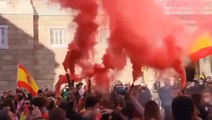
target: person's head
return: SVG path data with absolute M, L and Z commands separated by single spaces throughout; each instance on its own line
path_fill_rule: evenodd
M 29 99 L 25 99 L 23 102 L 23 106 L 30 106 L 31 104 L 30 100 Z
M 49 91 L 49 90 L 48 86 L 44 86 L 44 90 L 45 92 Z
M 204 80 L 204 76 L 202 76 L 198 79 L 200 80 Z
M 204 103 L 208 104 L 212 104 L 212 97 L 211 90 L 208 89 L 203 92 L 203 97 L 202 95 Z
M 39 89 L 37 93 L 40 97 L 43 93 L 43 90 L 41 89 Z
M 206 82 L 206 87 L 211 89 L 212 87 L 212 80 Z
M 22 100 L 26 97 L 24 93 L 23 92 L 19 92 L 21 93 L 18 93 L 18 100 L 21 101 Z
M 34 97 L 31 102 L 31 104 L 38 107 L 42 113 L 43 112 L 46 110 L 47 110 L 47 106 L 48 102 L 46 98 L 39 96 L 38 97 Z
M 7 92 L 3 92 L 3 94 L 2 98 L 5 99 L 8 97 L 8 93 Z
M 165 78 L 164 81 L 164 85 L 166 86 L 170 86 L 170 80 L 167 78 Z
M 33 97 L 31 93 L 30 93 L 26 96 L 29 96 L 27 98 L 31 101 Z
M 194 112 L 194 104 L 192 100 L 188 97 L 184 96 L 179 96 L 175 98 L 172 103 L 172 113 L 174 120 L 192 120 Z
M 195 105 L 197 105 L 201 104 L 201 100 L 202 98 L 201 94 L 197 93 L 191 95 L 191 99 L 192 99 Z
M 108 114 L 102 114 L 101 120 L 110 120 L 110 115 Z
M 22 111 L 23 109 L 25 113 L 31 111 L 32 111 L 33 107 L 32 109 L 31 103 L 29 99 L 24 99 L 23 103 L 21 109 L 22 107 Z
M 4 99 L 3 102 L 3 109 L 10 111 L 14 113 L 15 113 L 15 110 L 13 101 L 10 99 Z
M 118 84 L 114 86 L 114 90 L 119 94 L 123 94 L 124 92 L 124 86 L 122 84 Z
M 132 94 L 135 98 L 139 99 L 138 98 L 140 94 L 141 90 L 139 85 L 134 85 L 136 86 L 133 86 L 130 92 L 131 92 L 131 96 Z
M 129 89 L 130 87 L 130 83 L 125 83 L 124 86 L 125 89 Z
M 83 84 L 81 81 L 79 84 L 82 88 Z
M 18 88 L 17 87 L 15 93 L 19 93 L 20 89 Z
M 99 101 L 94 97 L 88 97 L 85 103 L 85 108 L 90 110 L 95 111 L 99 110 Z
M 147 102 L 145 106 L 144 117 L 145 120 L 151 120 L 152 119 L 156 120 L 160 120 L 160 113 L 159 106 L 157 105 L 158 104 L 151 100 Z
M 200 84 L 199 81 L 194 81 L 194 85 L 196 86 Z
M 203 80 L 200 80 L 199 83 L 201 85 L 205 84 L 204 83 Z
M 211 80 L 211 76 L 207 76 L 207 80 Z
M 61 102 L 58 106 L 58 107 L 62 109 L 66 112 L 66 117 L 71 120 L 81 120 L 81 116 L 77 114 L 74 113 L 76 113 L 74 109 L 74 104 L 72 102 L 66 101 Z
M 12 96 L 10 97 L 14 96 L 14 95 L 13 91 L 8 91 L 8 96 Z
M 76 88 L 79 90 L 83 87 L 83 83 L 79 82 L 81 83 L 76 84 Z
M 46 97 L 55 97 L 56 96 L 54 92 L 49 90 L 49 91 L 46 92 Z
M 55 101 L 56 101 L 53 97 L 49 97 L 47 101 L 48 101 L 48 104 L 47 109 L 50 111 L 54 108 L 56 104 Z
M 66 113 L 63 109 L 59 108 L 55 108 L 51 110 L 49 116 L 50 120 L 66 120 Z
M 64 101 L 62 102 L 57 106 L 60 108 L 66 111 L 67 107 L 67 102 Z
M 8 113 L 9 112 L 5 110 L 1 110 L 0 113 L 0 120 L 12 120 L 9 115 Z
M 67 118 L 71 117 L 71 112 L 73 109 L 74 108 L 70 107 L 67 101 L 65 101 L 61 102 L 58 106 L 58 108 L 59 108 L 65 111 L 66 112 L 66 116 Z

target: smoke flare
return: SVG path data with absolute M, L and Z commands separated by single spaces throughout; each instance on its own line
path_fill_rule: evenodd
M 79 11 L 79 14 L 75 17 L 74 22 L 76 22 L 78 26 L 77 31 L 74 38 L 73 42 L 69 45 L 69 49 L 66 56 L 64 63 L 63 63 L 65 70 L 70 69 L 71 75 L 72 76 L 76 76 L 75 72 L 76 66 L 80 66 L 81 67 L 83 71 L 82 72 L 81 77 L 79 80 L 83 78 L 84 76 L 88 76 L 90 69 L 92 69 L 92 63 L 88 60 L 93 57 L 90 53 L 93 51 L 93 48 L 96 43 L 95 38 L 95 34 L 98 27 L 98 26 L 95 22 L 95 21 L 97 14 L 97 5 L 95 0 L 60 0 L 61 5 L 64 7 L 68 8 L 72 8 Z
M 133 79 L 136 80 L 141 74 L 141 66 L 149 66 L 154 68 L 161 69 L 173 68 L 176 72 L 180 74 L 181 78 L 181 83 L 183 87 L 186 81 L 185 72 L 182 60 L 184 51 L 187 46 L 191 41 L 189 41 L 189 37 L 182 24 L 175 19 L 171 17 L 164 14 L 162 9 L 152 0 L 135 0 L 131 1 L 127 0 L 103 0 L 103 4 L 106 11 L 109 16 L 110 20 L 110 25 L 111 37 L 109 43 L 109 47 L 110 53 L 106 54 L 118 54 L 116 51 L 124 51 L 123 53 L 119 52 L 118 55 L 122 54 L 129 57 L 133 66 Z M 114 46 L 114 42 L 116 44 L 115 50 L 112 46 Z M 112 62 L 115 58 L 113 60 L 111 59 Z
M 73 42 L 69 46 L 69 50 L 67 53 L 64 63 L 65 70 L 70 69 L 72 76 L 76 76 L 75 71 L 77 65 L 81 67 L 82 69 L 81 77 L 72 77 L 75 78 L 79 78 L 78 80 L 88 77 L 93 77 L 98 85 L 103 86 L 109 86 L 109 81 L 114 78 L 109 77 L 109 72 L 112 68 L 113 72 L 120 71 L 126 66 L 127 58 L 129 58 L 132 64 L 132 70 L 133 80 L 135 80 L 142 75 L 141 67 L 146 66 L 162 70 L 173 68 L 181 77 L 181 84 L 184 88 L 186 80 L 184 67 L 182 61 L 188 47 L 192 42 L 192 36 L 185 30 L 185 26 L 178 20 L 171 16 L 165 15 L 161 7 L 156 4 L 154 0 L 101 0 L 105 11 L 109 18 L 110 28 L 110 38 L 108 42 L 109 44 L 105 54 L 102 59 L 102 65 L 96 64 L 88 61 L 91 57 L 89 52 L 93 52 L 94 46 L 96 43 L 95 36 L 98 26 L 95 22 L 96 17 L 98 13 L 97 9 L 98 7 L 96 0 L 60 0 L 61 5 L 64 7 L 76 9 L 79 13 L 74 20 L 78 25 L 77 31 Z

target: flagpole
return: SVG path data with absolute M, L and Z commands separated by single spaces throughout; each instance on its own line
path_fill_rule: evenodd
M 18 88 L 18 74 L 19 70 L 18 72 L 19 68 L 19 64 L 17 64 L 17 68 L 16 81 L 16 88 Z
M 70 78 L 68 73 L 66 73 L 66 75 L 68 83 L 69 89 L 71 88 L 71 83 Z
M 69 90 L 73 87 L 71 81 L 69 74 L 70 74 L 69 69 L 68 70 L 66 74 L 67 82 L 68 82 Z
M 210 62 L 211 74 L 212 72 L 212 56 L 210 54 Z

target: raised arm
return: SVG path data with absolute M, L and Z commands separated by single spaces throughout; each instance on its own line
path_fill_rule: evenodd
M 142 116 L 144 112 L 144 108 L 143 107 L 133 95 L 130 95 L 129 97 L 131 102 L 137 111 L 138 111 Z

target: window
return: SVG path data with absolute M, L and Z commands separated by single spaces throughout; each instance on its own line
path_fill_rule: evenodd
M 99 45 L 104 48 L 104 47 L 107 48 L 108 46 L 108 42 L 110 35 L 110 31 L 108 27 L 100 27 L 99 30 Z
M 107 44 L 108 40 L 110 36 L 110 32 L 109 28 L 105 27 L 101 27 L 100 30 L 100 43 L 103 44 Z
M 76 25 L 69 25 L 69 27 L 68 28 L 64 27 L 51 27 L 49 33 L 50 31 L 49 36 L 49 44 L 54 47 L 63 47 L 67 45 L 72 41 L 73 41 L 75 35 L 76 29 Z
M 67 29 L 65 28 L 51 28 L 50 31 L 50 44 L 53 45 L 64 45 L 68 43 L 67 36 L 66 38 L 67 32 L 66 33 Z
M 8 48 L 8 39 L 7 37 L 8 33 L 7 35 L 8 29 L 7 25 L 0 25 L 0 48 L 4 48 L 4 49 Z

